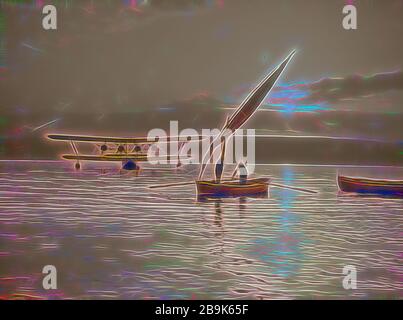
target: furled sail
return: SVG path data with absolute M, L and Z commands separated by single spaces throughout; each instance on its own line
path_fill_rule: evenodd
M 228 138 L 238 129 L 248 121 L 261 104 L 275 84 L 291 59 L 297 50 L 293 50 L 278 66 L 267 75 L 264 78 L 251 92 L 236 110 L 228 119 L 225 124 L 220 133 L 211 144 L 210 149 L 211 149 L 218 139 L 222 137 L 225 132 L 232 132 L 225 137 Z M 214 153 L 214 149 L 211 153 L 209 149 L 203 157 L 199 174 L 199 180 L 203 175 L 207 164 L 210 160 Z M 220 147 L 219 144 L 216 148 Z

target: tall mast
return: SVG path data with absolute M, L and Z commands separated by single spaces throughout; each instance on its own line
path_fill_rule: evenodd
M 210 155 L 210 150 L 217 140 L 221 138 L 228 129 L 229 135 L 224 138 L 228 138 L 234 134 L 236 130 L 245 124 L 259 107 L 279 78 L 289 62 L 296 52 L 294 49 L 278 66 L 267 75 L 264 78 L 249 94 L 235 111 L 227 120 L 219 135 L 214 139 L 203 158 L 198 178 L 200 180 L 205 172 L 206 164 L 210 161 L 213 154 L 218 147 L 216 147 Z

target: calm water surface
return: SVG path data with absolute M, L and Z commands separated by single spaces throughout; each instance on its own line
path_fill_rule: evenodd
M 335 179 L 337 168 L 327 167 L 263 166 L 257 168 L 258 175 L 271 175 L 277 182 L 321 191 L 316 196 L 283 189 L 271 188 L 267 199 L 230 199 L 202 202 L 197 202 L 193 185 L 172 189 L 148 190 L 147 185 L 192 180 L 196 168 L 189 167 L 180 172 L 169 170 L 143 170 L 139 176 L 123 175 L 111 170 L 103 172 L 98 168 L 88 168 L 78 173 L 73 171 L 64 163 L 16 163 L 2 162 L 0 166 L 0 296 L 4 298 L 58 298 L 145 299 L 205 299 L 346 298 L 403 298 L 402 238 L 403 200 L 371 197 L 342 196 L 338 194 Z M 49 264 L 56 266 L 58 274 L 58 289 L 45 291 L 42 287 L 42 267 Z M 346 264 L 357 267 L 358 286 L 356 290 L 343 290 L 343 268 Z M 402 169 L 387 169 L 384 174 L 402 178 Z M 350 172 L 362 172 L 355 168 L 349 168 Z

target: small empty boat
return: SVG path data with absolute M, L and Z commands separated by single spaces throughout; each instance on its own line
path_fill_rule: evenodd
M 403 197 L 403 180 L 395 180 L 373 179 L 354 177 L 348 177 L 339 175 L 337 180 L 339 189 L 344 192 L 356 193 L 361 194 L 389 196 L 394 197 Z
M 237 197 L 263 195 L 268 193 L 268 187 L 270 182 L 270 178 L 257 178 L 255 179 L 248 179 L 246 182 L 242 183 L 238 181 L 226 181 L 216 182 L 213 180 L 200 180 L 196 181 L 197 192 L 198 196 L 205 197 Z

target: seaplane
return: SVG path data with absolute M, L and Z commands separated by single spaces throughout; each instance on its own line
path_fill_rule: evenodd
M 261 105 L 264 100 L 276 83 L 292 58 L 295 54 L 297 50 L 293 50 L 280 64 L 262 79 L 226 121 L 220 133 L 214 138 L 204 156 L 202 161 L 198 178 L 195 182 L 199 194 L 230 194 L 234 193 L 238 194 L 255 192 L 256 193 L 263 192 L 268 189 L 269 179 L 261 179 L 249 181 L 239 184 L 233 181 L 225 182 L 221 179 L 224 162 L 224 150 L 229 138 L 249 120 Z M 48 134 L 48 139 L 69 142 L 74 153 L 61 155 L 63 159 L 75 161 L 75 167 L 78 171 L 81 167 L 80 161 L 118 161 L 122 163 L 122 169 L 127 170 L 139 170 L 138 162 L 150 161 L 148 154 L 148 149 L 153 144 L 159 141 L 158 137 L 149 139 L 144 137 L 124 138 L 60 134 Z M 207 163 L 211 161 L 213 156 L 217 150 L 221 153 L 220 159 L 215 165 L 215 169 L 216 175 L 214 180 L 207 180 L 203 179 Z M 77 143 L 90 143 L 96 146 L 97 154 L 93 155 L 80 154 L 77 147 Z M 180 155 L 189 138 L 193 137 L 172 137 L 167 137 L 166 143 L 173 139 L 177 139 L 180 144 L 177 157 L 177 166 L 180 166 Z M 207 137 L 200 136 L 199 139 L 203 140 Z M 222 170 L 216 170 L 221 167 Z
M 76 170 L 81 170 L 81 163 L 86 161 L 91 162 L 97 161 L 110 162 L 119 162 L 122 164 L 121 169 L 126 170 L 141 170 L 138 163 L 147 161 L 158 160 L 158 151 L 154 158 L 148 157 L 148 151 L 151 146 L 157 143 L 169 143 L 174 139 L 178 144 L 178 155 L 165 155 L 163 159 L 174 163 L 179 168 L 182 164 L 179 156 L 190 138 L 194 141 L 201 140 L 202 136 L 168 136 L 161 139 L 160 137 L 137 137 L 129 138 L 101 136 L 74 135 L 66 134 L 48 134 L 47 138 L 51 140 L 62 141 L 69 143 L 73 152 L 70 154 L 62 154 L 61 158 L 67 160 L 76 162 L 74 166 Z M 82 154 L 79 152 L 78 145 L 83 144 L 91 144 L 95 146 L 96 154 Z

